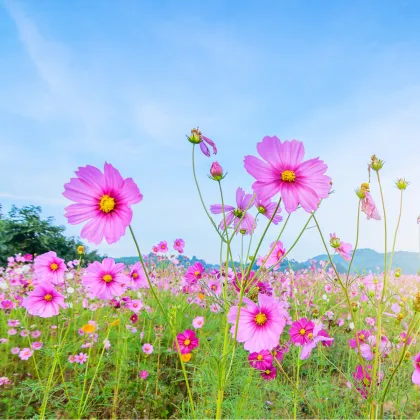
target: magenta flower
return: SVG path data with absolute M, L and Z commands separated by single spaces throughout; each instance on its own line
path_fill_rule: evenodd
M 291 326 L 289 333 L 292 343 L 298 346 L 301 346 L 310 342 L 310 341 L 313 336 L 313 332 L 315 327 L 314 323 L 306 318 L 302 318 L 294 322 Z
M 60 307 L 66 308 L 64 301 L 64 296 L 56 290 L 52 284 L 48 282 L 44 282 L 37 286 L 23 301 L 22 306 L 27 309 L 29 314 L 45 318 L 58 315 Z
M 262 370 L 261 376 L 263 379 L 268 381 L 273 380 L 276 378 L 277 371 L 275 367 L 271 367 L 269 368 L 268 368 L 263 371 Z
M 174 242 L 173 248 L 181 254 L 184 252 L 185 242 L 183 239 L 176 239 Z
M 277 207 L 277 203 L 273 202 L 268 198 L 263 199 L 265 200 L 259 199 L 257 196 L 257 199 L 255 203 L 255 206 L 258 210 L 258 212 L 265 216 L 267 219 L 271 220 L 272 216 L 272 223 L 276 225 L 283 220 L 283 217 L 280 215 L 281 211 L 280 205 L 274 217 L 273 215 Z
M 19 353 L 19 358 L 22 360 L 27 360 L 32 356 L 33 352 L 30 348 L 23 348 Z
M 242 217 L 243 217 L 241 224 L 237 232 L 252 234 L 256 226 L 255 219 L 248 211 L 254 204 L 250 204 L 253 196 L 250 194 L 246 194 L 242 188 L 238 188 L 236 192 L 236 200 L 237 208 L 225 204 L 224 209 L 226 221 L 226 225 L 229 226 L 234 222 L 234 227 L 237 227 Z M 215 204 L 211 205 L 210 209 L 213 214 L 223 214 L 222 204 Z M 225 230 L 224 217 L 219 225 L 220 229 Z
M 215 296 L 219 296 L 221 294 L 222 288 L 220 282 L 221 281 L 215 280 L 209 282 L 208 287 L 212 295 L 213 293 Z
M 119 172 L 111 164 L 105 163 L 103 173 L 97 168 L 92 166 L 80 167 L 76 172 L 77 178 L 73 178 L 64 186 L 65 190 L 63 194 L 67 199 L 77 202 L 66 207 L 66 216 L 70 224 L 77 224 L 89 220 L 81 232 L 81 237 L 97 245 L 101 243 L 104 237 L 109 244 L 116 242 L 124 235 L 127 227 L 132 221 L 132 212 L 130 205 L 140 202 L 143 197 L 137 186 L 131 178 L 123 179 Z
M 159 252 L 165 253 L 168 252 L 169 249 L 168 248 L 167 241 L 161 241 L 158 245 Z
M 75 355 L 75 360 L 73 360 L 81 365 L 83 365 L 88 359 L 88 354 L 80 352 L 79 355 Z
M 237 335 L 237 341 L 244 343 L 245 350 L 252 352 L 258 352 L 265 349 L 270 351 L 279 344 L 279 339 L 286 323 L 287 312 L 283 309 L 275 298 L 262 294 L 258 294 L 258 305 L 249 299 L 244 297 L 245 307 L 241 308 L 239 315 L 239 321 Z M 228 314 L 228 321 L 233 324 L 230 331 L 233 337 L 235 336 L 236 322 L 239 306 L 232 306 Z
M 286 252 L 284 247 L 281 241 L 277 241 L 275 244 L 274 242 L 270 244 L 270 251 L 272 250 L 271 254 L 267 258 L 265 263 L 265 267 L 273 267 L 277 266 L 278 267 L 282 260 Z
M 146 343 L 142 346 L 142 350 L 145 354 L 149 355 L 153 353 L 153 349 L 154 350 L 152 345 L 148 343 Z
M 412 360 L 413 360 L 414 371 L 412 377 L 412 382 L 417 385 L 420 386 L 420 352 L 415 356 L 414 356 Z
M 306 212 L 311 212 L 317 209 L 321 199 L 327 198 L 331 187 L 331 178 L 325 175 L 328 166 L 318 158 L 302 162 L 304 155 L 304 144 L 296 140 L 281 142 L 279 138 L 266 136 L 256 147 L 263 160 L 253 156 L 246 156 L 244 162 L 246 171 L 256 179 L 253 185 L 254 192 L 262 199 L 268 199 L 279 193 L 284 203 L 286 211 L 290 213 L 296 210 L 299 204 Z
M 130 279 L 123 273 L 124 267 L 124 263 L 115 263 L 114 259 L 110 258 L 106 258 L 101 262 L 96 261 L 88 266 L 82 279 L 82 284 L 87 287 L 93 296 L 105 300 L 111 299 L 116 296 L 120 296 L 124 293 L 126 286 L 130 283 Z
M 362 201 L 362 209 L 361 209 L 367 216 L 368 221 L 372 218 L 376 220 L 381 220 L 381 218 L 377 209 L 374 201 L 369 192 L 365 191 L 365 197 Z
M 131 288 L 134 290 L 149 288 L 149 284 L 147 280 L 145 272 L 144 272 L 142 264 L 140 262 L 136 262 L 131 268 L 130 272 L 131 284 Z
M 365 343 L 366 339 L 372 334 L 367 330 L 362 330 L 357 332 L 358 342 L 359 340 L 359 345 Z M 355 349 L 357 353 L 358 350 L 357 347 L 357 343 L 356 338 L 354 338 L 349 340 L 349 344 L 350 348 Z
M 346 260 L 349 261 L 351 260 L 352 249 L 352 245 L 348 243 L 343 242 L 337 237 L 335 233 L 334 234 L 330 234 L 330 241 L 331 245 L 335 250 L 337 252 Z
M 252 367 L 259 370 L 263 370 L 268 369 L 272 367 L 273 359 L 273 357 L 269 350 L 262 350 L 259 352 L 255 352 L 250 354 L 248 358 L 248 360 L 251 366 Z
M 324 334 L 320 334 L 323 327 L 322 323 L 318 323 L 320 324 L 315 325 L 312 333 L 308 334 L 308 338 L 307 342 L 303 344 L 301 353 L 300 358 L 302 360 L 309 358 L 312 350 L 316 347 L 319 342 L 332 343 L 335 339 L 330 337 L 324 330 Z
M 192 324 L 195 329 L 201 329 L 204 324 L 204 317 L 200 316 L 194 318 Z
M 210 174 L 211 174 L 210 178 L 214 180 L 219 181 L 224 178 L 223 173 L 223 169 L 220 164 L 216 161 L 212 163 L 210 170 Z
M 217 154 L 217 149 L 215 143 L 210 139 L 205 136 L 202 135 L 201 131 L 195 128 L 194 127 L 191 131 L 191 136 L 189 137 L 187 136 L 190 142 L 194 144 L 200 144 L 200 148 L 203 154 L 204 154 L 208 157 L 210 157 L 210 153 L 209 149 L 205 143 L 206 143 L 211 146 L 213 150 L 213 154 Z
M 191 351 L 195 349 L 199 344 L 199 340 L 197 336 L 196 338 L 195 332 L 192 330 L 186 330 L 182 333 L 178 334 L 176 339 L 178 343 L 180 350 L 181 354 L 186 354 L 191 353 Z M 174 348 L 177 352 L 177 346 L 175 342 L 174 344 Z
M 57 254 L 53 251 L 51 251 L 40 255 L 35 258 L 34 265 L 34 273 L 36 277 L 43 281 L 48 281 L 52 283 L 57 285 L 63 283 L 64 274 L 66 270 L 66 266 L 64 260 L 57 257 Z
M 204 267 L 200 262 L 197 262 L 193 264 L 193 265 L 189 267 L 184 276 L 184 278 L 189 285 L 193 285 L 197 283 L 202 277 L 205 272 L 205 268 Z
M 125 306 L 136 314 L 142 309 L 143 309 L 144 306 L 141 300 L 137 299 L 132 299 L 134 300 L 130 300 Z M 138 317 L 136 316 L 137 318 L 133 318 L 137 321 Z
M 139 376 L 141 379 L 146 380 L 149 375 L 147 371 L 146 370 L 142 370 L 141 372 L 140 370 Z

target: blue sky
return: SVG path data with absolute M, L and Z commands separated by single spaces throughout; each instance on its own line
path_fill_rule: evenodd
M 40 204 L 46 217 L 52 214 L 60 224 L 65 224 L 64 208 L 68 203 L 61 195 L 64 185 L 79 165 L 111 163 L 126 177 L 134 177 L 144 195 L 144 201 L 135 207 L 133 224 L 144 253 L 156 242 L 182 237 L 187 241 L 186 253 L 217 261 L 218 242 L 200 206 L 191 174 L 191 146 L 184 137 L 196 125 L 219 146 L 217 159 L 229 173 L 224 183 L 226 202 L 231 203 L 238 185 L 249 191 L 253 180 L 243 169 L 243 156 L 256 153 L 255 145 L 265 135 L 277 135 L 283 140 L 295 138 L 304 142 L 308 158 L 320 156 L 328 165 L 336 193 L 324 203 L 318 215 L 325 234 L 334 232 L 345 241 L 354 242 L 357 203 L 353 190 L 367 178 L 366 165 L 373 152 L 387 162 L 382 174 L 391 233 L 395 226 L 398 209 L 398 193 L 392 182 L 403 175 L 412 182 L 406 194 L 397 250 L 418 250 L 417 216 L 420 212 L 420 3 L 416 1 L 293 1 L 213 1 L 209 2 L 183 1 L 22 1 L 0 0 L 0 169 L 0 199 L 7 211 L 11 205 Z M 362 219 L 360 246 L 383 250 L 383 224 Z M 217 185 L 205 177 L 213 159 L 198 155 L 196 164 L 207 204 L 219 203 Z M 301 261 L 322 252 L 321 242 L 314 229 L 310 229 L 291 255 Z M 134 248 L 128 236 L 112 246 L 101 244 L 99 250 L 112 256 L 134 255 Z M 285 247 L 291 244 L 308 216 L 301 212 L 293 215 L 284 236 Z M 264 246 L 264 252 L 278 231 L 273 228 Z M 67 226 L 69 235 L 79 235 L 80 227 Z M 373 196 L 379 202 L 377 185 L 372 183 Z

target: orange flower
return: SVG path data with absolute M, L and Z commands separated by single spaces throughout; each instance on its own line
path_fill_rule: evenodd
M 118 319 L 110 323 L 110 326 L 116 326 L 120 324 L 120 320 Z
M 186 353 L 188 354 L 182 354 L 181 357 L 184 362 L 189 362 L 191 360 L 192 356 L 192 354 L 190 353 Z
M 93 333 L 95 330 L 95 325 L 91 324 L 85 324 L 87 325 L 83 325 L 82 330 L 86 333 Z

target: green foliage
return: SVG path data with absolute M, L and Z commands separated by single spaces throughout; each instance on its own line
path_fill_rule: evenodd
M 41 207 L 32 205 L 19 208 L 12 206 L 8 216 L 2 216 L 0 207 L 0 264 L 4 264 L 7 260 L 7 257 L 20 253 L 23 255 L 27 253 L 39 255 L 49 251 L 54 250 L 58 256 L 67 260 L 71 260 L 78 259 L 77 246 L 83 245 L 79 239 L 74 237 L 66 237 L 64 234 L 65 226 L 54 226 L 54 220 L 51 216 L 45 219 L 41 217 Z M 84 261 L 94 261 L 100 259 L 100 257 L 95 250 L 89 252 L 85 246 L 85 250 Z

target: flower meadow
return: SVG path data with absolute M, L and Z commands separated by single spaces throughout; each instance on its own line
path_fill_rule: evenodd
M 362 174 L 354 195 L 355 237 L 341 241 L 339 232 L 324 232 L 317 218 L 318 209 L 327 205 L 334 186 L 325 161 L 305 156 L 303 142 L 266 136 L 256 144 L 255 154 L 244 158 L 244 170 L 256 180 L 249 187 L 238 187 L 235 197 L 225 197 L 223 190 L 224 170 L 218 162 L 209 163 L 210 186 L 221 192 L 218 203 L 207 203 L 196 175 L 195 159 L 206 159 L 218 153 L 216 143 L 196 128 L 186 137 L 192 146 L 192 171 L 198 195 L 209 222 L 202 235 L 216 234 L 220 241 L 220 260 L 217 268 L 210 269 L 201 263 L 181 264 L 188 244 L 181 238 L 164 238 L 150 250 L 141 249 L 142 239 L 132 230 L 133 209 L 142 203 L 141 181 L 122 177 L 123 169 L 106 162 L 102 168 L 91 166 L 80 167 L 64 186 L 63 196 L 70 201 L 64 212 L 69 224 L 80 225 L 80 237 L 92 244 L 115 243 L 125 235 L 131 236 L 139 261 L 129 267 L 110 258 L 85 263 L 83 245 L 78 248 L 79 259 L 65 262 L 53 249 L 41 255 L 10 255 L 7 266 L 0 268 L 0 412 L 2 418 L 411 418 L 418 418 L 420 410 L 420 276 L 404 274 L 392 264 L 404 202 L 410 184 L 403 178 L 396 180 L 395 198 L 400 200 L 399 220 L 388 222 L 380 175 L 387 167 L 376 155 L 368 159 L 368 171 Z M 361 234 L 360 218 L 384 225 L 384 271 L 354 273 L 351 268 Z M 310 267 L 299 271 L 279 269 L 308 228 L 316 228 L 328 258 L 324 261 L 312 261 Z M 282 242 L 282 235 L 296 212 L 306 213 L 307 219 L 291 243 Z M 332 257 L 338 253 L 349 269 L 340 273 Z M 242 243 L 240 261 L 236 259 L 231 247 L 238 241 Z M 379 185 L 379 197 L 371 196 L 370 183 Z M 266 240 L 268 230 L 278 235 L 274 243 Z M 255 233 L 257 223 L 264 227 L 260 236 Z

